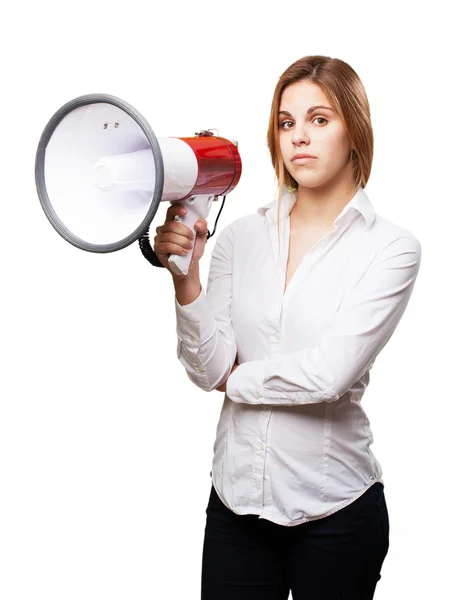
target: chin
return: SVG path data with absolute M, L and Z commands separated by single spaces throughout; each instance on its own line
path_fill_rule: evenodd
M 311 176 L 312 177 L 302 177 L 295 179 L 298 185 L 304 188 L 316 188 L 324 186 L 330 181 L 326 178 L 323 178 Z

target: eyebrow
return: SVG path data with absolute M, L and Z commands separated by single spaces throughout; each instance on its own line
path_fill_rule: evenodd
M 331 111 L 334 112 L 333 109 L 327 106 L 321 105 L 317 105 L 310 107 L 307 112 L 307 115 L 311 114 L 315 109 L 326 109 Z M 283 114 L 287 116 L 292 117 L 291 113 L 287 112 L 289 111 L 281 110 L 283 111 L 279 111 L 279 115 L 281 115 Z

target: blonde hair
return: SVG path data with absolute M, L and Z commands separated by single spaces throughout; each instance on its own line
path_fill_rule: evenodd
M 317 55 L 302 57 L 288 67 L 280 77 L 275 89 L 272 102 L 267 135 L 267 140 L 272 162 L 278 182 L 278 239 L 280 239 L 279 231 L 281 200 L 285 185 L 290 192 L 297 189 L 297 183 L 285 167 L 281 153 L 279 140 L 278 117 L 282 93 L 287 86 L 298 81 L 308 81 L 319 85 L 328 98 L 343 121 L 352 146 L 351 159 L 354 182 L 353 188 L 354 192 L 360 187 L 364 188 L 368 181 L 372 166 L 374 143 L 369 103 L 363 84 L 357 74 L 351 66 L 340 59 Z

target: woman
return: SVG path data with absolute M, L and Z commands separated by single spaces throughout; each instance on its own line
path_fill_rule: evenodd
M 343 61 L 322 56 L 307 56 L 295 62 L 282 74 L 274 92 L 267 141 L 279 185 L 279 199 L 226 226 L 217 239 L 211 259 L 206 296 L 200 282 L 199 261 L 204 251 L 207 223 L 199 220 L 191 268 L 187 276 L 174 276 L 179 358 L 191 380 L 201 389 L 226 391 L 217 431 L 203 552 L 202 600 L 287 600 L 291 591 L 293 600 L 372 599 L 389 543 L 389 522 L 380 465 L 370 450 L 372 435 L 361 401 L 375 358 L 390 338 L 406 309 L 420 265 L 421 245 L 412 233 L 376 214 L 364 189 L 369 177 L 373 155 L 373 138 L 368 100 L 357 73 Z M 177 205 L 169 207 L 165 224 L 157 228 L 155 251 L 166 268 L 169 254 L 181 254 L 194 238 L 185 226 L 172 218 L 183 211 Z

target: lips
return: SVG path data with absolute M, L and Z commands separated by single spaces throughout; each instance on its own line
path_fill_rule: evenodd
M 294 160 L 302 158 L 317 158 L 310 155 L 302 153 L 298 153 L 293 156 L 291 160 L 293 161 Z
M 292 161 L 291 161 L 293 165 L 298 166 L 304 166 L 308 165 L 313 164 L 313 161 L 317 160 L 316 157 L 312 157 L 309 155 L 306 156 L 302 155 L 302 156 L 298 154 L 293 157 Z

